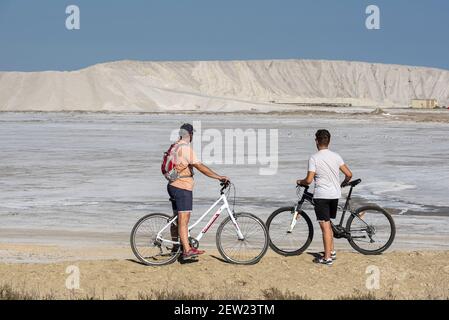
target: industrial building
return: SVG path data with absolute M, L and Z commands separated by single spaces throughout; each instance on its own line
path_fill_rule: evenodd
M 438 107 L 438 103 L 436 99 L 413 99 L 411 102 L 411 107 L 417 109 L 433 109 Z

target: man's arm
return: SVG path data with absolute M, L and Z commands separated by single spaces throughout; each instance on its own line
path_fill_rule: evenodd
M 230 181 L 229 180 L 226 176 L 221 176 L 216 173 L 205 165 L 201 163 L 195 163 L 197 164 L 193 164 L 192 166 L 205 175 L 213 179 Z
M 297 182 L 298 185 L 309 186 L 314 180 L 315 174 L 316 173 L 312 171 L 308 171 L 307 176 L 305 179 L 299 180 Z
M 313 156 L 309 159 L 308 164 L 308 171 L 307 175 L 305 179 L 299 180 L 297 182 L 298 185 L 309 186 L 314 180 L 314 179 L 316 172 L 316 165 L 314 157 Z
M 347 185 L 351 180 L 353 175 L 352 174 L 351 170 L 349 168 L 346 164 L 344 164 L 340 167 L 340 171 L 345 175 L 345 180 L 343 181 L 341 185 L 342 187 Z

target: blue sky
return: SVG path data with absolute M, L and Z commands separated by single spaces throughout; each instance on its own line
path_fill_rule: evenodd
M 0 71 L 73 70 L 101 62 L 126 59 L 147 60 L 219 60 L 242 59 L 282 59 L 291 58 L 349 60 L 428 66 L 449 69 L 449 1 L 445 0 L 312 0 L 305 1 L 297 0 L 125 0 L 0 0 Z M 81 30 L 69 31 L 65 28 L 65 8 L 72 4 L 78 5 L 81 11 Z M 371 4 L 379 5 L 381 12 L 381 30 L 366 30 L 365 25 L 365 8 Z

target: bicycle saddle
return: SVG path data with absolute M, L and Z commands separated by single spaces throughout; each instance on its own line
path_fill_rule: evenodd
M 354 187 L 361 183 L 362 181 L 361 179 L 357 179 L 357 180 L 352 181 L 347 184 L 350 185 L 352 187 Z

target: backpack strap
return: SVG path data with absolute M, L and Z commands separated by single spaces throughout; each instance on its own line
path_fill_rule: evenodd
M 191 173 L 190 175 L 183 176 L 179 176 L 178 179 L 181 178 L 189 178 L 193 177 L 194 173 L 193 171 L 193 167 L 190 163 L 188 166 L 188 167 Z M 176 143 L 174 144 L 176 149 L 175 152 L 178 152 L 178 148 L 183 147 L 180 144 Z

